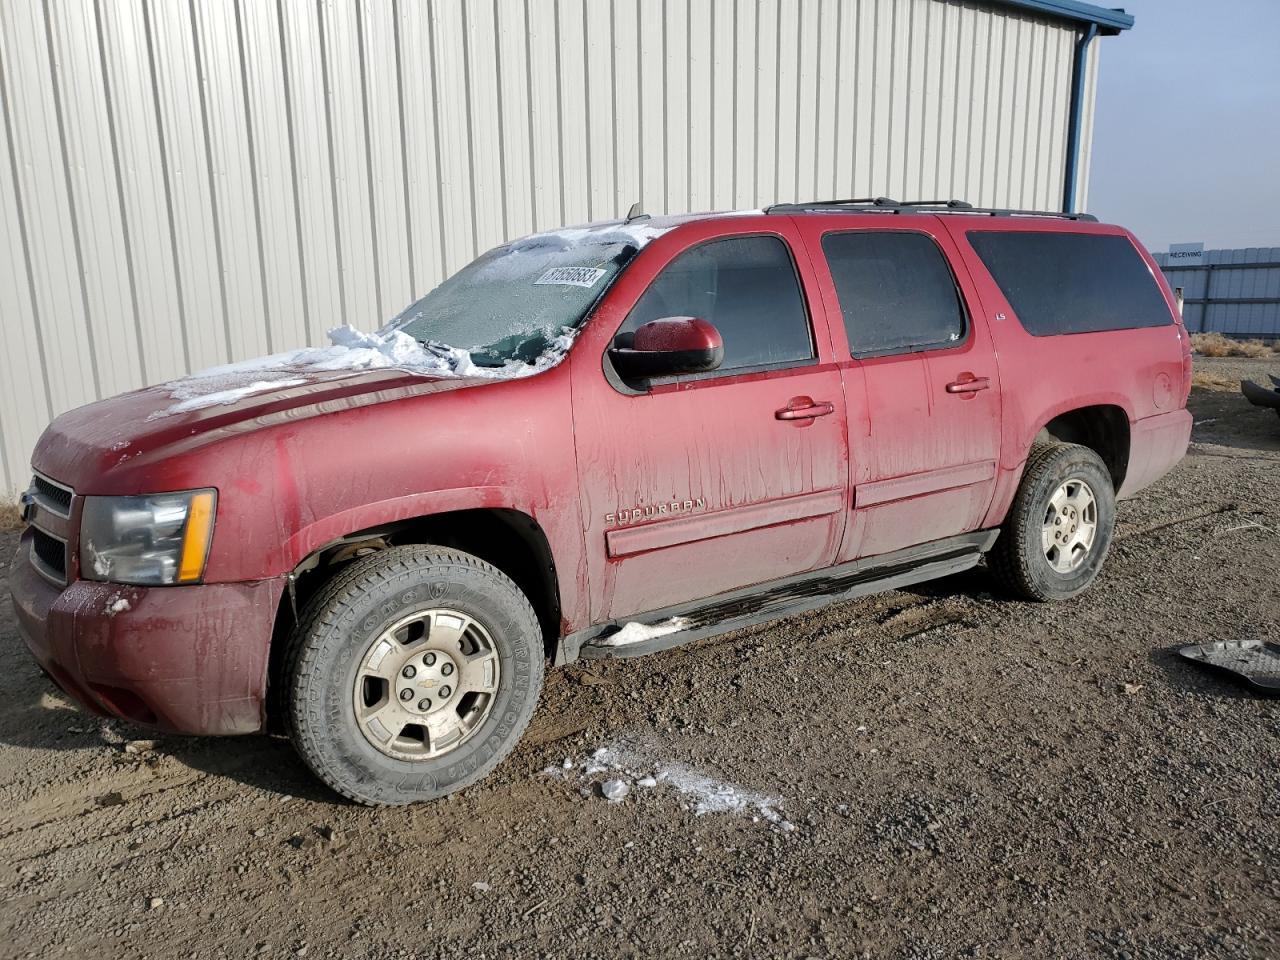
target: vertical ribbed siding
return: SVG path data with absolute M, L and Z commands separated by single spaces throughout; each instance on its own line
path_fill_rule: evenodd
M 0 486 L 12 492 L 26 484 L 30 449 L 49 418 L 77 404 L 198 368 L 323 339 L 325 330 L 346 321 L 368 329 L 494 243 L 538 229 L 621 214 L 637 199 L 652 213 L 745 207 L 826 196 L 961 197 L 980 204 L 1056 208 L 1061 195 L 1074 32 L 1066 26 L 976 4 L 938 0 L 243 0 L 25 0 L 0 3 L 0 275 Z M 1098 43 L 1091 52 L 1079 195 L 1085 197 Z

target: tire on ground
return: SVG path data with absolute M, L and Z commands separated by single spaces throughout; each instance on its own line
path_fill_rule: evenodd
M 508 577 L 489 564 L 468 553 L 434 546 L 407 546 L 390 549 L 356 561 L 325 585 L 305 608 L 292 634 L 284 672 L 288 702 L 286 717 L 290 736 L 304 763 L 335 792 L 367 805 L 397 805 L 438 798 L 463 788 L 487 775 L 513 749 L 529 722 L 540 693 L 545 667 L 540 623 L 526 597 Z M 457 746 L 437 758 L 406 760 L 388 756 L 373 746 L 358 726 L 352 694 L 357 673 L 370 646 L 390 625 L 417 610 L 449 608 L 471 617 L 488 632 L 499 659 L 499 680 L 494 703 L 479 727 Z
M 1097 576 L 1107 555 L 1112 539 L 1116 513 L 1116 503 L 1111 477 L 1103 461 L 1093 450 L 1080 445 L 1041 440 L 1033 444 L 1026 463 L 1021 483 L 988 561 L 997 578 L 1008 591 L 1022 598 L 1039 601 L 1068 599 L 1089 587 Z M 1097 513 L 1097 527 L 1094 540 L 1083 563 L 1074 570 L 1064 573 L 1052 568 L 1042 544 L 1042 530 L 1052 497 L 1062 484 L 1071 479 L 1084 480 L 1094 493 Z

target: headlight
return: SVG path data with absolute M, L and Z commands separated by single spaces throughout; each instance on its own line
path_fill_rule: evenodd
M 144 585 L 167 585 L 198 582 L 202 577 L 210 543 L 216 504 L 216 492 L 211 489 L 178 493 L 117 497 L 87 496 L 83 508 L 80 537 L 80 574 L 85 579 Z

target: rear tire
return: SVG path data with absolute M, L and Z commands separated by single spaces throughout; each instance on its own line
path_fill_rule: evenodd
M 292 635 L 285 668 L 289 734 L 301 758 L 319 779 L 343 796 L 366 805 L 398 805 L 444 797 L 484 777 L 512 750 L 529 722 L 541 690 L 544 668 L 543 641 L 538 619 L 523 592 L 500 571 L 471 554 L 433 546 L 407 546 L 390 549 L 352 563 L 308 602 Z
M 1085 446 L 1038 440 L 1030 450 L 1020 486 L 988 560 L 992 570 L 1005 588 L 1018 597 L 1036 601 L 1069 599 L 1089 587 L 1098 575 L 1110 547 L 1116 515 L 1115 497 L 1110 475 L 1100 456 Z

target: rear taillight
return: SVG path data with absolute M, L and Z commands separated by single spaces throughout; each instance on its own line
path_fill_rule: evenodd
M 1179 339 L 1182 350 L 1182 359 L 1183 379 L 1182 406 L 1186 405 L 1191 390 L 1193 377 L 1193 368 L 1192 353 L 1189 335 L 1184 328 L 1179 328 Z

